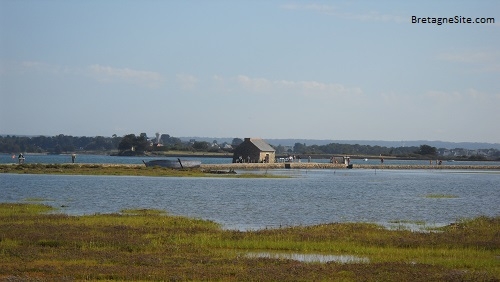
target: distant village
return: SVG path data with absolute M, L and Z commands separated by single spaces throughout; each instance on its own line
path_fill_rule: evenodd
M 499 150 L 493 149 L 479 149 L 475 150 L 456 148 L 458 149 L 439 149 L 437 150 L 438 156 L 441 156 L 446 158 L 455 157 L 470 157 L 477 156 L 487 158 L 493 158 L 498 155 Z

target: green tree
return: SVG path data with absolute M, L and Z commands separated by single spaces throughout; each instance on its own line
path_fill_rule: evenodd
M 437 155 L 437 149 L 438 148 L 427 145 L 423 144 L 425 145 L 420 145 L 419 150 L 414 153 L 416 153 L 422 155 L 427 155 L 432 156 Z
M 137 136 L 134 134 L 128 134 L 123 137 L 119 144 L 118 149 L 123 152 L 123 151 L 127 151 L 132 149 L 133 147 L 136 152 L 144 152 L 148 148 L 149 144 L 145 135 Z
M 162 134 L 160 138 L 161 143 L 164 145 L 177 145 L 182 143 L 182 142 L 179 138 L 173 137 L 172 137 L 168 134 Z
M 281 154 L 285 153 L 285 147 L 280 144 L 281 145 L 279 145 L 275 148 L 276 152 L 276 154 Z
M 199 150 L 206 151 L 210 147 L 210 143 L 203 141 L 196 141 L 192 146 L 194 149 Z
M 145 134 L 146 133 L 140 133 L 142 134 L 138 137 L 136 139 L 134 144 L 136 151 L 141 152 L 142 152 L 146 151 L 149 146 L 149 143 Z
M 239 138 L 233 138 L 231 145 L 234 147 L 235 147 L 239 146 L 242 142 L 243 144 L 243 140 Z
M 307 148 L 306 144 L 304 143 L 305 144 L 299 143 L 295 143 L 294 147 L 293 148 L 293 152 L 301 154 L 306 152 Z
M 135 134 L 127 134 L 129 135 L 125 135 L 121 140 L 118 146 L 118 149 L 121 151 L 131 150 L 131 149 L 134 145 L 136 138 Z

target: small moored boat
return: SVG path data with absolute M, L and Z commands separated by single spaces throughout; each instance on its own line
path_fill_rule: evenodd
M 182 160 L 178 158 L 177 160 L 164 159 L 158 160 L 152 160 L 147 162 L 143 160 L 143 162 L 146 166 L 147 167 L 152 167 L 156 166 L 163 167 L 180 169 L 185 168 L 193 168 L 200 167 L 201 163 L 201 161 L 195 160 Z

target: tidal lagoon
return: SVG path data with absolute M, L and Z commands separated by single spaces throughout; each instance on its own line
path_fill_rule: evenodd
M 0 202 L 32 202 L 43 203 L 58 208 L 60 212 L 73 215 L 119 212 L 124 209 L 157 209 L 164 210 L 171 214 L 211 220 L 221 224 L 226 229 L 248 230 L 303 225 L 311 225 L 336 222 L 372 222 L 394 227 L 409 225 L 422 227 L 447 225 L 461 219 L 482 216 L 500 216 L 500 175 L 499 171 L 463 170 L 386 170 L 358 169 L 346 170 L 319 169 L 313 170 L 289 169 L 268 170 L 255 173 L 270 173 L 288 176 L 290 178 L 240 179 L 235 178 L 108 176 L 0 174 Z

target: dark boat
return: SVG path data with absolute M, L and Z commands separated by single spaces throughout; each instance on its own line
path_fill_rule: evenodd
M 180 169 L 185 168 L 195 168 L 200 167 L 201 163 L 201 161 L 195 160 L 182 160 L 178 158 L 177 160 L 162 159 L 160 160 L 152 160 L 147 162 L 143 160 L 143 162 L 146 166 L 147 167 L 152 167 L 156 166 L 163 167 Z

